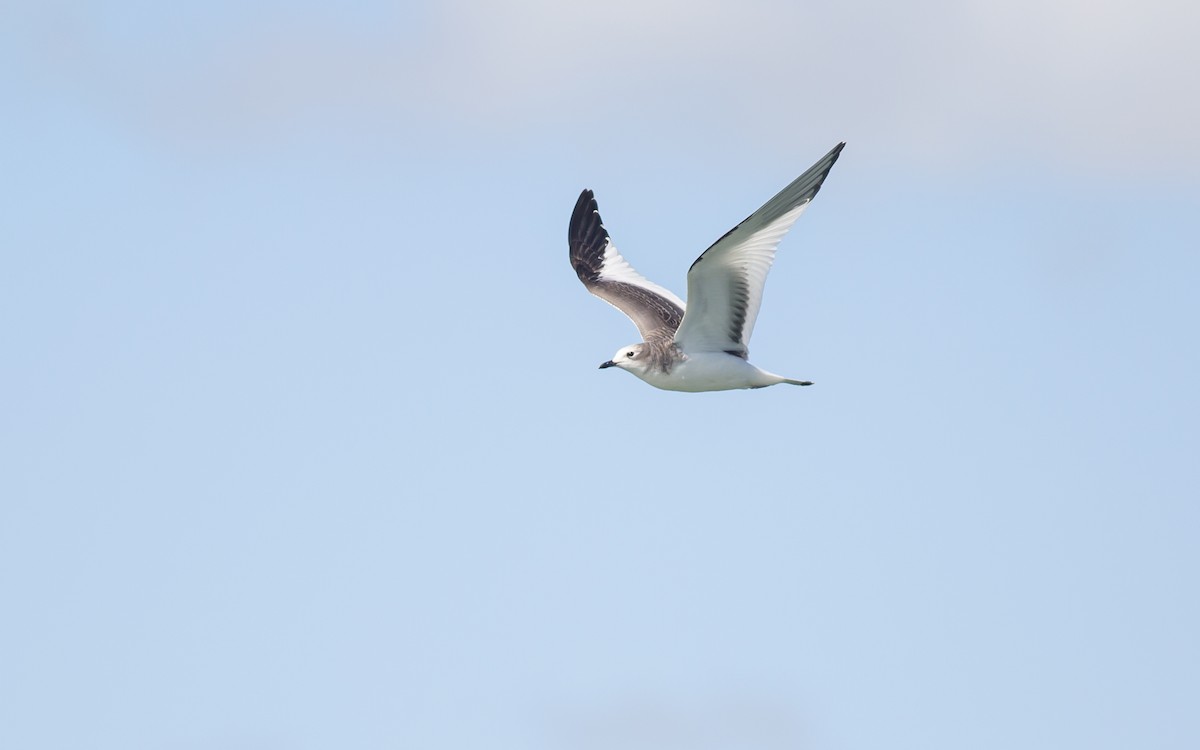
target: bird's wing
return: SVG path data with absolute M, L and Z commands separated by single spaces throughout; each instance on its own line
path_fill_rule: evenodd
M 694 262 L 688 273 L 688 310 L 675 334 L 675 341 L 685 352 L 724 351 L 744 357 L 748 357 L 748 344 L 760 306 L 766 278 L 779 243 L 818 191 L 845 144 L 840 142 L 834 149 L 750 216 L 719 239 Z
M 585 189 L 581 194 L 574 209 L 569 226 L 569 247 L 571 264 L 580 279 L 591 293 L 609 303 L 627 315 L 635 324 L 646 342 L 656 338 L 670 340 L 684 315 L 684 303 L 673 293 L 651 282 L 636 272 L 615 248 L 602 222 L 593 192 Z

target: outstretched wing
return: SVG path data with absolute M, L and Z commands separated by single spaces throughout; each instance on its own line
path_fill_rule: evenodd
M 613 245 L 599 215 L 597 204 L 592 191 L 585 189 L 581 194 L 574 209 L 569 226 L 569 247 L 571 264 L 580 279 L 591 293 L 609 303 L 627 315 L 636 325 L 644 340 L 649 341 L 653 338 L 663 338 L 669 340 L 679 326 L 684 314 L 684 303 L 673 293 L 649 281 L 634 270 Z
M 760 306 L 766 278 L 779 243 L 818 191 L 844 146 L 844 142 L 839 144 L 824 157 L 754 213 L 723 236 L 694 262 L 688 273 L 688 306 L 686 315 L 676 331 L 675 341 L 685 352 L 722 351 L 748 357 L 748 344 Z

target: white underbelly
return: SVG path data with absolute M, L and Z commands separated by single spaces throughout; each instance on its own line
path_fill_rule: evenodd
M 770 385 L 780 382 L 781 378 L 765 372 L 738 357 L 719 352 L 715 353 L 701 353 L 690 355 L 684 360 L 675 364 L 667 374 L 657 370 L 640 376 L 649 384 L 664 390 L 695 392 L 749 388 Z

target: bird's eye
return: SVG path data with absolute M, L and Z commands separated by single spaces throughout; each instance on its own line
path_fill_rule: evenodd
M 635 352 L 631 351 L 629 352 L 627 352 L 627 357 L 632 358 L 635 356 Z

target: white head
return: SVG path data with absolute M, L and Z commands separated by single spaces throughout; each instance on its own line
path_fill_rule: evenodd
M 645 343 L 639 343 L 622 348 L 609 360 L 599 365 L 600 369 L 616 367 L 632 372 L 639 377 L 649 369 L 651 364 L 650 349 Z

